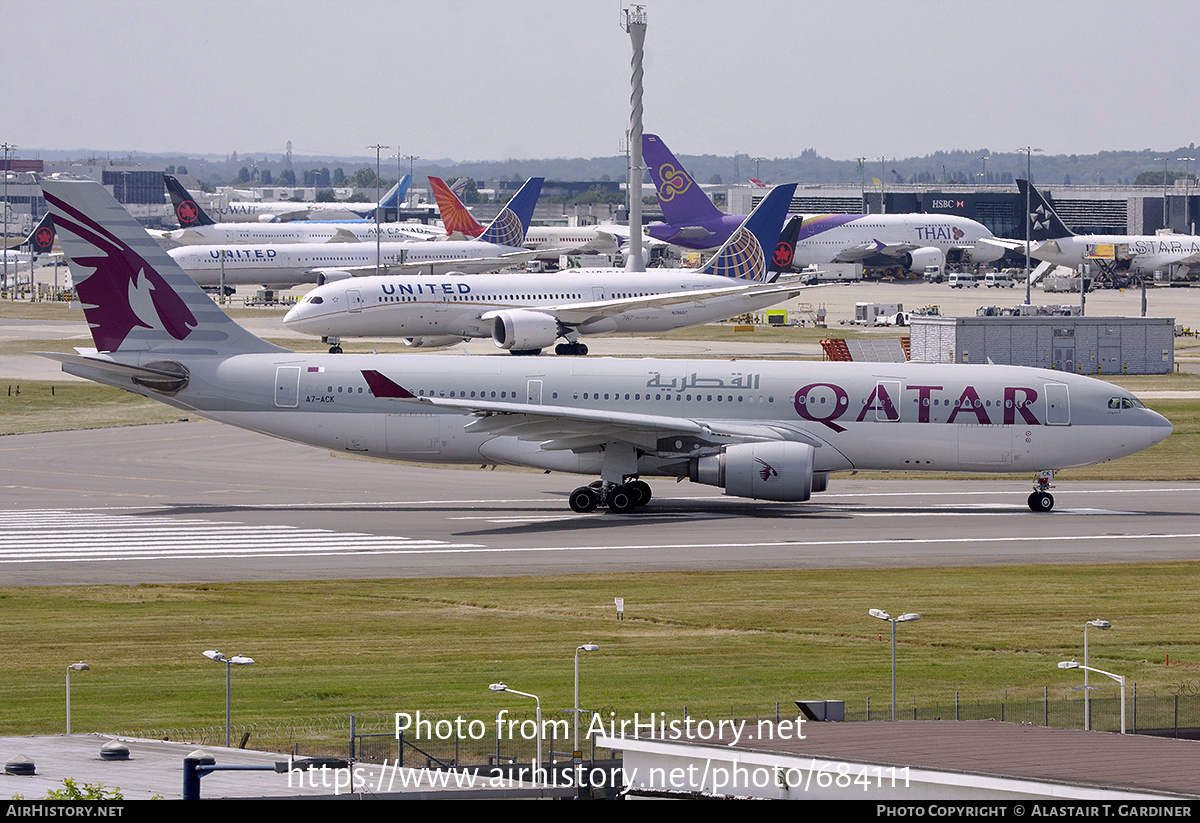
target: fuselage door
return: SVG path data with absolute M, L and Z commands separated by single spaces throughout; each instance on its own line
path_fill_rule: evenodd
M 534 405 L 541 405 L 542 401 L 542 391 L 543 381 L 531 379 L 527 383 L 527 403 Z
M 298 407 L 299 382 L 301 370 L 299 366 L 279 366 L 276 373 L 275 388 L 275 406 L 279 408 L 294 408 Z
M 1068 385 L 1059 383 L 1045 384 L 1046 414 L 1046 425 L 1070 425 L 1070 411 Z
M 360 312 L 364 305 L 360 290 L 356 289 L 349 289 L 346 291 L 347 309 L 350 313 Z

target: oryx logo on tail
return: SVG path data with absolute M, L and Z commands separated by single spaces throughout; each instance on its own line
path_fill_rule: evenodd
M 46 192 L 45 198 L 54 211 L 55 226 L 65 235 L 69 234 L 91 248 L 72 256 L 77 268 L 90 269 L 91 273 L 76 276 L 75 285 L 89 322 L 97 349 L 101 351 L 117 351 L 135 328 L 163 330 L 176 340 L 185 340 L 197 325 L 196 318 L 159 272 L 113 233 L 67 203 Z

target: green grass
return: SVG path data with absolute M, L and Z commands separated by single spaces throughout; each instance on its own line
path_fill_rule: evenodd
M 63 725 L 63 675 L 68 664 L 83 658 L 92 670 L 72 677 L 73 726 L 81 732 L 220 724 L 225 674 L 199 653 L 210 648 L 253 656 L 257 665 L 233 671 L 236 720 L 244 723 L 395 711 L 467 713 L 487 717 L 498 705 L 486 686 L 498 680 L 541 696 L 546 714 L 570 707 L 574 646 L 593 640 L 601 649 L 582 658 L 585 704 L 628 713 L 766 711 L 777 701 L 818 697 L 883 706 L 888 698 L 890 663 L 888 625 L 867 616 L 870 607 L 919 612 L 923 620 L 899 627 L 900 698 L 924 704 L 962 694 L 963 699 L 1039 698 L 1047 685 L 1052 699 L 1070 699 L 1079 674 L 1057 671 L 1057 661 L 1080 656 L 1082 623 L 1099 615 L 1111 620 L 1115 629 L 1092 638 L 1092 665 L 1128 676 L 1141 690 L 1193 690 L 1200 685 L 1200 627 L 1192 563 L 1087 566 L 635 574 L 529 578 L 350 581 L 0 589 L 0 626 L 10 641 L 0 685 L 0 734 L 52 733 Z M 614 620 L 613 596 L 625 597 L 626 620 Z
M 96 384 L 73 381 L 54 382 L 46 381 L 13 381 L 0 382 L 0 435 L 8 434 L 75 430 L 169 422 L 179 419 L 181 412 L 155 401 L 121 390 Z

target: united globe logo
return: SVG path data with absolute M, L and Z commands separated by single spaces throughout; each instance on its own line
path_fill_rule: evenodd
M 743 226 L 738 228 L 721 253 L 715 258 L 712 273 L 727 277 L 764 281 L 766 272 L 766 256 L 755 235 Z
M 490 241 L 497 244 L 515 247 L 520 246 L 523 241 L 523 232 L 520 221 L 516 215 L 506 207 L 493 221 L 489 229 Z

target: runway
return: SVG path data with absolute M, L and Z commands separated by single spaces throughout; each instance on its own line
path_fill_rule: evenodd
M 573 514 L 565 498 L 582 478 L 522 471 L 436 468 L 346 458 L 203 421 L 141 427 L 0 437 L 0 585 L 17 585 L 482 576 L 788 568 L 852 568 L 1033 563 L 1089 563 L 1200 559 L 1200 514 L 1194 505 L 1200 483 L 1059 483 L 1054 513 L 1037 515 L 1027 510 L 1028 478 L 999 481 L 862 480 L 834 478 L 829 491 L 804 504 L 774 504 L 724 497 L 718 488 L 652 479 L 655 499 L 635 514 Z

